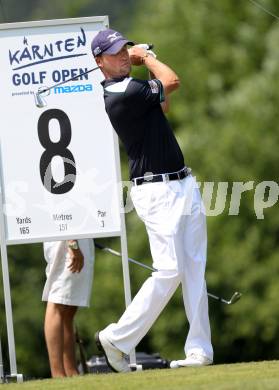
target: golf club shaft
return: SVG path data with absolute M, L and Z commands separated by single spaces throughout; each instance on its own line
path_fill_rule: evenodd
M 82 339 L 80 338 L 77 326 L 75 326 L 75 333 L 76 343 L 78 344 L 80 355 L 80 360 L 83 372 L 83 374 L 88 374 L 89 372 L 88 367 L 86 363 L 87 359 L 86 360 L 86 355 Z
M 110 248 L 102 246 L 101 244 L 95 242 L 95 247 L 101 250 L 105 251 L 119 257 L 123 256 L 118 252 Z M 150 270 L 153 272 L 154 272 L 158 271 L 154 268 L 146 265 L 140 262 L 130 258 L 128 258 L 128 261 L 132 263 L 136 264 L 142 267 L 143 268 Z M 206 293 L 209 297 L 226 304 L 230 304 L 228 301 L 222 298 L 210 293 Z
M 58 83 L 51 86 L 40 91 L 38 91 L 38 94 L 41 94 L 50 90 L 54 88 L 69 82 L 77 79 L 80 77 L 81 77 L 98 69 L 99 69 L 98 65 L 97 67 L 91 69 L 78 75 L 71 78 Z M 139 44 L 147 50 L 151 50 L 154 46 L 153 44 Z
M 80 74 L 69 79 L 68 79 L 44 89 L 38 92 L 40 94 L 41 94 L 50 90 L 54 88 L 74 80 L 78 79 L 78 78 L 83 76 L 98 69 L 99 69 L 98 65 L 97 67 L 93 68 L 92 69 L 85 72 L 81 73 Z M 147 43 L 149 44 L 141 44 L 139 45 L 143 47 L 147 50 L 150 50 L 155 46 L 151 43 Z
M 230 303 L 226 300 L 213 294 L 209 293 L 207 293 L 208 296 L 223 303 L 228 304 Z
M 38 91 L 38 94 L 41 94 L 50 90 L 54 88 L 69 82 L 75 80 L 79 79 L 78 78 L 83 76 L 98 69 L 99 69 L 98 65 L 97 67 L 91 69 L 85 72 L 81 73 L 78 75 L 71 78 L 58 83 L 51 86 L 40 91 Z

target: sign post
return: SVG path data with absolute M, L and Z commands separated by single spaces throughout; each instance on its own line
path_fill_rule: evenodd
M 1 86 L 0 97 L 4 107 L 0 120 L 1 158 L 1 188 L 0 211 L 1 251 L 11 374 L 17 373 L 9 278 L 7 252 L 6 245 L 70 239 L 74 238 L 121 237 L 121 243 L 125 298 L 126 306 L 131 302 L 131 295 L 125 223 L 119 186 L 121 181 L 118 139 L 114 133 L 104 108 L 103 91 L 100 83 L 103 77 L 99 70 L 52 89 L 47 97 L 47 107 L 38 110 L 34 102 L 34 92 L 83 73 L 95 66 L 95 62 L 91 52 L 91 41 L 98 32 L 108 27 L 108 17 L 91 17 L 85 18 L 4 24 L 0 25 L 1 70 L 0 79 Z M 130 362 L 135 363 L 134 353 Z
M 0 181 L 0 205 L 1 203 L 0 212 L 0 230 L 1 250 L 1 254 L 2 272 L 3 278 L 4 298 L 5 304 L 6 320 L 8 339 L 8 343 L 10 363 L 10 369 L 11 375 L 17 375 L 16 355 L 15 350 L 15 346 L 14 333 L 12 312 L 11 299 L 9 276 L 8 263 L 6 242 L 5 233 L 5 223 L 3 211 L 3 206 L 2 195 L 3 193 L 2 184 Z M 2 351 L 1 353 L 1 359 L 2 357 Z

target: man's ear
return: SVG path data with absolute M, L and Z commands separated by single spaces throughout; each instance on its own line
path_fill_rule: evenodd
M 96 64 L 100 67 L 98 68 L 101 68 L 102 70 L 103 65 L 102 60 L 100 56 L 99 56 L 95 57 Z

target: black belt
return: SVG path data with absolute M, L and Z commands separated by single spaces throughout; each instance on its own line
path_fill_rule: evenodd
M 132 180 L 133 184 L 137 186 L 139 185 L 158 182 L 166 182 L 174 180 L 181 180 L 188 176 L 191 172 L 191 168 L 184 167 L 181 171 L 165 174 L 147 175 L 143 177 L 133 178 Z

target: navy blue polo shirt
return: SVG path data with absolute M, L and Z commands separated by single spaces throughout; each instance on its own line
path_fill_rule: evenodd
M 117 133 L 123 144 L 128 155 L 130 172 L 130 179 L 143 176 L 147 173 L 157 174 L 174 172 L 178 171 L 184 167 L 184 159 L 182 153 L 171 128 L 164 114 L 160 103 L 164 101 L 164 93 L 162 84 L 158 79 L 150 80 L 141 80 L 129 77 L 123 77 L 121 78 L 104 80 L 102 84 L 104 91 L 105 108 L 113 127 Z

